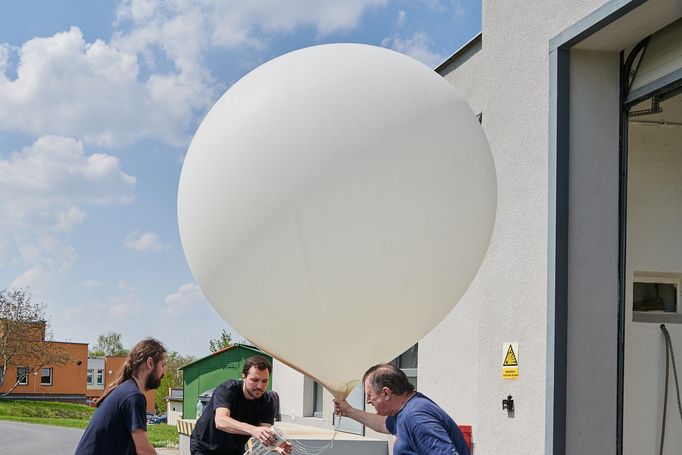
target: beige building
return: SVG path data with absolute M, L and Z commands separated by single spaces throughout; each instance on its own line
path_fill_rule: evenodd
M 498 183 L 497 220 L 487 257 L 466 295 L 442 323 L 418 344 L 417 388 L 443 406 L 460 424 L 471 425 L 475 454 L 624 454 L 659 453 L 664 407 L 666 347 L 660 325 L 665 323 L 677 353 L 682 352 L 682 242 L 678 237 L 682 220 L 682 3 L 678 0 L 629 0 L 515 1 L 483 0 L 482 32 L 435 70 L 454 85 L 481 117 L 495 160 Z M 313 382 L 276 362 L 273 389 L 280 391 L 283 419 L 323 425 L 332 424 L 331 398 L 320 393 Z M 682 453 L 675 386 L 671 377 L 668 398 L 664 454 Z M 503 379 L 503 365 L 510 344 L 519 363 L 515 374 Z M 514 411 L 502 408 L 512 397 Z M 361 389 L 354 398 L 362 401 Z

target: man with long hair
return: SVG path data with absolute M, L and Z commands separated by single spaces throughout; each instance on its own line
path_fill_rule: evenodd
M 215 388 L 210 401 L 204 409 L 195 426 L 190 439 L 190 450 L 192 455 L 242 455 L 245 451 L 244 447 L 250 436 L 266 445 L 270 446 L 276 443 L 276 435 L 268 428 L 273 425 L 276 411 L 276 404 L 272 393 L 266 392 L 272 368 L 271 364 L 264 357 L 254 356 L 246 359 L 242 372 L 242 380 L 229 380 Z M 285 443 L 283 447 L 276 450 L 287 454 L 291 452 L 291 444 Z
M 96 403 L 97 409 L 83 435 L 74 455 L 157 455 L 149 440 L 146 431 L 146 400 L 144 392 L 158 388 L 165 372 L 166 358 L 166 350 L 158 340 L 147 338 L 136 344 L 131 350 L 118 376 Z
M 365 374 L 363 380 L 366 396 L 366 402 L 375 408 L 376 414 L 354 408 L 345 400 L 334 400 L 335 412 L 340 415 L 349 417 L 365 425 L 378 432 L 396 435 L 393 451 L 393 455 L 469 455 L 469 450 L 463 435 L 453 419 L 439 406 L 421 393 L 416 392 L 403 371 L 391 364 L 379 364 L 369 369 Z

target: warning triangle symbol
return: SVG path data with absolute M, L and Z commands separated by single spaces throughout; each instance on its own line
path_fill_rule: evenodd
M 504 360 L 503 366 L 518 366 L 518 362 L 515 353 L 514 353 L 512 345 L 510 345 Z

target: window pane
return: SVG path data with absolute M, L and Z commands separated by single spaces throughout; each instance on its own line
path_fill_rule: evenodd
M 102 385 L 104 383 L 103 378 L 103 370 L 99 369 L 97 371 L 97 383 L 98 385 Z
M 675 283 L 671 283 L 657 282 L 653 283 L 649 282 L 633 282 L 633 311 L 654 311 L 677 312 L 677 289 Z
M 316 417 L 318 416 L 317 413 L 320 413 L 319 417 L 322 417 L 321 413 L 323 412 L 323 386 L 319 383 L 315 381 L 314 400 L 314 412 Z
M 402 369 L 413 368 L 418 368 L 418 346 L 419 345 L 415 344 L 401 355 L 398 358 L 397 366 Z
M 88 369 L 87 372 L 87 384 L 93 384 L 94 370 L 95 369 Z
M 52 383 L 52 368 L 42 368 L 41 377 L 41 385 L 51 385 Z
M 27 385 L 28 383 L 28 368 L 26 367 L 17 367 L 17 380 L 20 385 Z

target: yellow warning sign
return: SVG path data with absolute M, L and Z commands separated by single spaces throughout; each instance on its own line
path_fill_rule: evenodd
M 503 343 L 503 354 L 502 377 L 504 379 L 518 379 L 519 375 L 518 348 L 518 343 Z
M 504 361 L 503 366 L 518 366 L 518 362 L 512 346 L 510 343 L 506 353 Z

